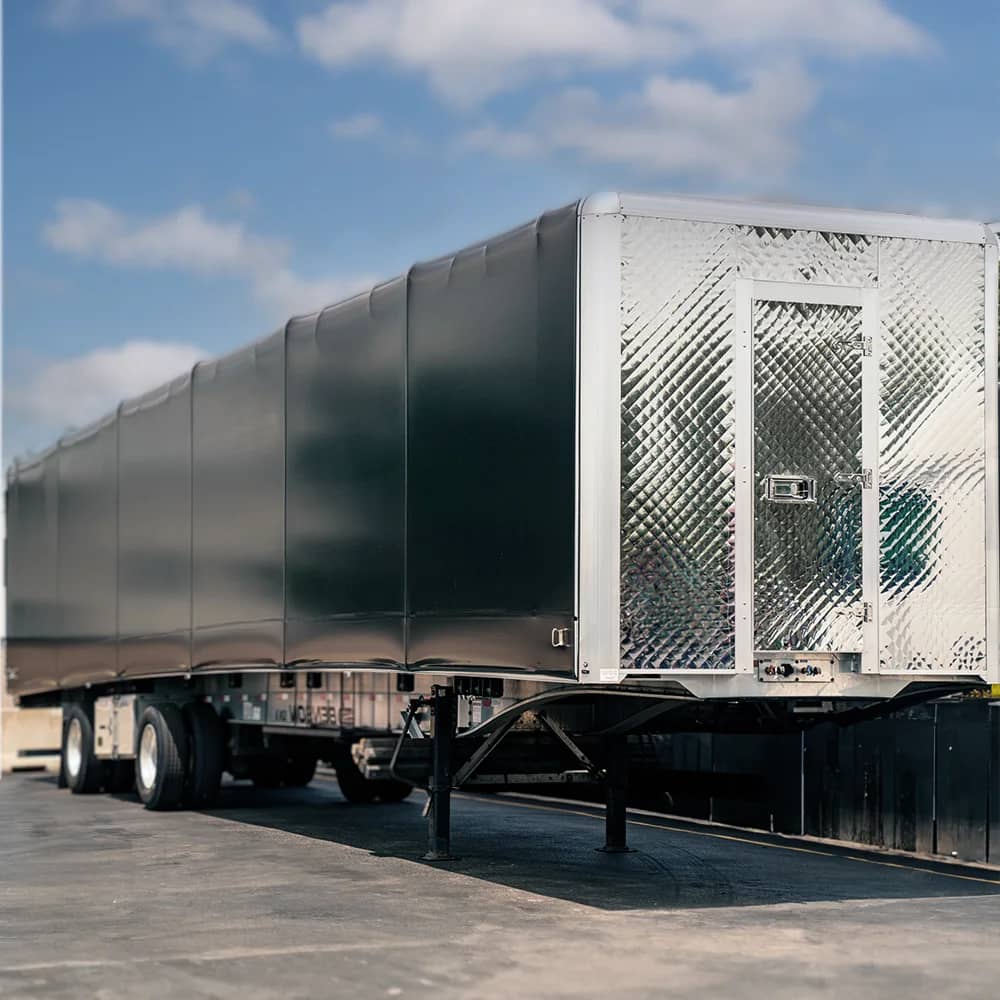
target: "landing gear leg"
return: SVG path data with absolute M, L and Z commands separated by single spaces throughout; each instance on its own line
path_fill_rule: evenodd
M 633 850 L 627 844 L 626 814 L 626 803 L 628 756 L 627 738 L 623 735 L 617 735 L 606 738 L 605 750 L 607 763 L 605 780 L 606 806 L 605 820 L 606 824 L 605 845 L 597 850 L 610 854 L 629 853 Z
M 426 861 L 442 862 L 455 860 L 450 850 L 450 796 L 452 784 L 452 743 L 456 725 L 456 696 L 453 688 L 442 686 L 434 686 L 432 700 L 433 722 L 433 768 L 428 789 L 429 795 L 427 814 L 428 824 L 428 851 L 423 857 Z

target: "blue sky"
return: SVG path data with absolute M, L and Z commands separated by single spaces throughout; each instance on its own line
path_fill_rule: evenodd
M 604 189 L 722 193 L 980 218 L 1000 218 L 1000 0 L 892 0 L 364 0 L 6 0 L 3 5 L 4 455 L 38 448 L 131 395 L 169 378 L 204 354 L 217 354 L 273 329 L 291 312 L 304 311 L 589 192 Z

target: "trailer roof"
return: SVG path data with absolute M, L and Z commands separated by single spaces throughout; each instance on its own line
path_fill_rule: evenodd
M 811 205 L 800 205 L 772 202 L 686 196 L 656 195 L 605 192 L 590 196 L 581 203 L 580 215 L 585 216 L 615 214 L 793 229 L 842 232 L 861 235 L 948 241 L 983 245 L 986 239 L 986 225 L 977 221 L 948 219 Z

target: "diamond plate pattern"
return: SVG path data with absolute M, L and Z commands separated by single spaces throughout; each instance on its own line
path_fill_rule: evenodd
M 842 486 L 834 480 L 838 473 L 858 474 L 861 470 L 862 394 L 862 359 L 857 344 L 862 332 L 860 308 L 766 301 L 754 303 L 754 374 L 755 578 L 754 615 L 755 649 L 767 650 L 787 649 L 859 652 L 862 643 L 861 496 L 859 486 Z M 799 475 L 816 479 L 815 503 L 766 501 L 765 481 L 769 475 Z
M 846 234 L 758 227 L 738 227 L 736 237 L 737 264 L 741 276 L 761 280 L 811 282 L 873 288 L 877 284 L 878 266 L 878 240 L 872 237 Z
M 733 474 L 732 298 L 730 288 L 735 269 L 731 227 L 646 219 L 626 219 L 623 225 L 621 639 L 623 669 L 732 668 L 734 639 Z
M 983 339 L 983 253 L 976 246 L 638 218 L 623 220 L 621 571 L 621 636 L 623 669 L 732 668 L 734 633 L 734 544 L 733 309 L 731 290 L 734 277 L 881 288 L 880 517 L 880 640 L 882 669 L 967 669 L 977 666 L 985 648 Z M 796 592 L 802 607 L 798 631 L 832 647 L 848 648 L 856 629 L 854 576 L 857 491 L 847 492 L 845 504 L 826 511 L 817 503 L 817 542 L 809 556 L 820 575 L 812 593 Z M 769 584 L 761 565 L 756 599 L 789 601 L 791 583 Z M 758 639 L 797 640 L 784 625 L 768 633 L 761 619 Z
M 925 241 L 885 239 L 880 248 L 881 319 L 882 323 L 880 445 L 880 653 L 882 670 L 969 670 L 979 666 L 985 651 L 985 575 L 983 567 L 983 527 L 985 522 L 984 383 L 984 259 L 981 247 Z

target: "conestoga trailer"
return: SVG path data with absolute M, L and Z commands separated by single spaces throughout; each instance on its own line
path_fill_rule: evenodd
M 623 846 L 622 789 L 632 734 L 695 728 L 764 730 L 883 711 L 949 690 L 998 681 L 997 238 L 982 224 L 827 209 L 599 194 L 287 325 L 274 335 L 174 380 L 8 472 L 8 685 L 24 702 L 64 705 L 64 777 L 75 792 L 132 785 L 150 808 L 210 801 L 224 769 L 264 784 L 308 782 L 317 759 L 333 762 L 349 799 L 401 798 L 414 783 L 431 790 L 431 856 L 447 854 L 448 788 L 597 777 L 608 785 L 609 847 Z

